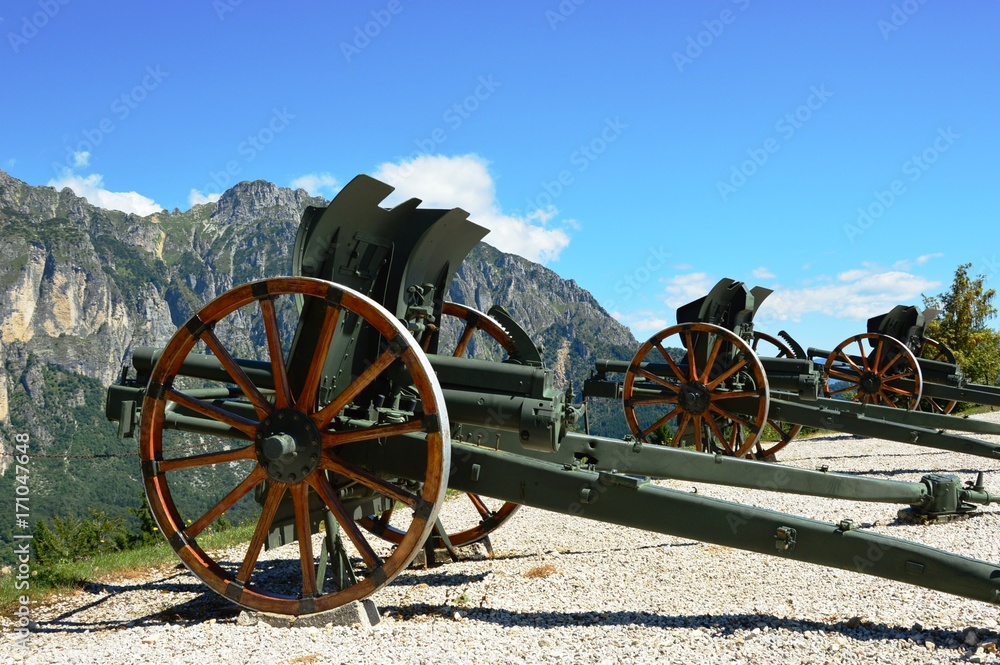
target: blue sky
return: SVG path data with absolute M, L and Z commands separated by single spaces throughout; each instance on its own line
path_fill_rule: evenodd
M 999 279 L 997 157 L 1000 152 L 999 5 L 982 2 L 765 3 L 758 0 L 612 3 L 600 0 L 423 3 L 406 0 L 325 3 L 222 0 L 164 3 L 9 0 L 0 11 L 0 76 L 7 94 L 0 108 L 0 168 L 33 185 L 69 186 L 95 204 L 145 213 L 211 200 L 236 181 L 260 178 L 329 197 L 358 172 L 390 180 L 400 197 L 416 196 L 432 206 L 462 206 L 492 231 L 486 241 L 541 262 L 588 289 L 641 339 L 674 322 L 675 309 L 726 276 L 776 289 L 758 314 L 758 328 L 774 332 L 784 327 L 806 346 L 831 346 L 865 329 L 865 318 L 945 290 L 958 264 L 970 262 L 995 288 Z

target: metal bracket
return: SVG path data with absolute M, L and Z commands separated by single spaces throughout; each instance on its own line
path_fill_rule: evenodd
M 793 550 L 796 544 L 796 529 L 789 527 L 783 526 L 778 528 L 775 534 L 775 546 L 777 550 L 785 552 Z

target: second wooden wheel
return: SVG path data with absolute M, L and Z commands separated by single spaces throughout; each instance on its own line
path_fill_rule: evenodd
M 442 521 L 448 541 L 453 547 L 462 547 L 481 541 L 512 517 L 520 506 L 516 503 L 504 502 L 474 494 L 466 494 L 448 501 L 459 501 L 461 505 L 449 505 L 447 510 L 450 514 Z M 513 340 L 496 320 L 484 313 L 468 306 L 452 302 L 444 302 L 443 314 L 457 319 L 464 324 L 454 349 L 438 349 L 441 354 L 456 357 L 467 357 L 472 354 L 474 348 L 481 352 L 475 355 L 487 355 L 493 358 L 502 351 L 513 357 L 516 353 Z M 376 535 L 392 543 L 399 543 L 405 534 L 403 526 L 408 518 L 389 508 L 378 515 L 367 516 L 359 520 L 359 524 Z M 483 348 L 488 342 L 475 334 L 481 332 L 500 347 L 501 351 Z M 432 544 L 437 548 L 444 546 L 444 541 L 437 532 L 431 534 Z
M 625 376 L 623 398 L 626 419 L 634 435 L 641 441 L 668 441 L 676 447 L 691 442 L 696 450 L 744 457 L 751 454 L 766 425 L 769 402 L 769 388 L 762 364 L 747 342 L 727 329 L 706 323 L 687 323 L 668 328 L 656 334 L 643 344 L 635 355 Z
M 852 400 L 866 404 L 912 409 L 920 402 L 922 390 L 922 373 L 918 362 L 913 352 L 897 339 L 878 333 L 864 333 L 849 338 L 840 344 L 828 357 L 824 366 L 824 372 L 827 378 L 825 392 L 827 396 L 850 395 Z M 866 352 L 865 341 L 872 349 Z M 832 382 L 838 382 L 834 388 Z
M 957 365 L 957 359 L 952 350 L 942 342 L 924 337 L 918 354 L 917 358 Z M 934 413 L 947 414 L 952 413 L 958 404 L 957 400 L 935 398 L 923 396 L 918 408 L 923 411 Z
M 803 427 L 798 424 L 785 422 L 768 418 L 768 426 L 755 444 L 752 456 L 757 459 L 766 460 L 774 460 L 776 453 L 786 447 L 798 434 Z M 784 340 L 766 333 L 754 331 L 752 348 L 759 357 L 794 358 L 796 353 Z

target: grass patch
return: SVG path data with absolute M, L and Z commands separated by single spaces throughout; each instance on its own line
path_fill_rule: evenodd
M 551 564 L 544 564 L 528 570 L 524 574 L 525 577 L 534 578 L 543 578 L 551 576 L 557 572 L 557 568 Z
M 150 569 L 180 562 L 174 552 L 165 541 L 154 545 L 123 551 L 110 552 L 97 555 L 85 560 L 41 566 L 33 560 L 29 589 L 16 589 L 17 577 L 16 564 L 12 573 L 3 575 L 0 581 L 0 612 L 7 614 L 17 608 L 20 596 L 27 595 L 33 603 L 41 603 L 56 594 L 79 588 L 86 584 L 103 581 L 139 578 Z M 221 532 L 209 532 L 199 537 L 198 544 L 205 550 L 226 548 L 251 541 L 255 524 L 233 527 Z

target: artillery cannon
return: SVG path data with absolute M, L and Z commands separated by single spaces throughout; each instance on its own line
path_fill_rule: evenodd
M 671 439 L 671 443 L 732 456 L 772 459 L 806 426 L 895 441 L 996 459 L 1000 454 L 999 445 L 954 432 L 1000 434 L 1000 424 L 947 416 L 940 408 L 927 413 L 898 408 L 904 401 L 914 407 L 919 402 L 922 367 L 940 380 L 933 393 L 936 397 L 994 399 L 1000 398 L 1000 389 L 983 386 L 946 385 L 943 381 L 962 383 L 956 366 L 930 360 L 918 360 L 901 342 L 881 332 L 871 338 L 874 350 L 868 357 L 848 356 L 841 347 L 832 353 L 813 349 L 806 352 L 782 330 L 780 340 L 753 329 L 753 316 L 771 290 L 724 278 L 707 295 L 677 309 L 677 325 L 662 330 L 642 345 L 630 362 L 597 360 L 594 375 L 585 383 L 584 396 L 621 399 L 632 434 L 642 441 Z M 877 383 L 876 398 L 864 399 L 859 384 Z M 851 388 L 863 397 L 857 402 L 838 398 Z M 886 317 L 872 319 L 884 327 L 900 318 Z M 774 356 L 758 355 L 757 351 L 769 345 Z M 831 389 L 831 381 L 843 381 L 845 387 Z M 608 374 L 623 374 L 624 380 L 611 380 Z M 826 360 L 825 365 L 811 359 L 819 356 Z
M 782 333 L 797 349 L 796 356 L 818 359 L 828 379 L 836 379 L 841 384 L 836 389 L 827 388 L 827 395 L 852 392 L 854 401 L 939 414 L 950 414 L 959 402 L 995 407 L 1000 406 L 1000 387 L 969 383 L 959 368 L 954 353 L 945 344 L 925 336 L 926 326 L 940 313 L 934 309 L 920 311 L 917 307 L 898 305 L 889 312 L 869 319 L 866 333 L 853 336 L 845 340 L 832 351 L 810 348 L 804 352 L 786 333 Z M 910 422 L 921 423 L 918 417 L 911 417 Z M 865 352 L 865 343 L 871 351 Z
M 147 501 L 163 535 L 190 570 L 216 592 L 247 608 L 293 615 L 321 612 L 370 595 L 391 581 L 433 537 L 447 542 L 468 529 L 450 530 L 437 519 L 447 488 L 503 503 L 499 511 L 483 507 L 468 539 L 484 538 L 499 522 L 504 507 L 522 505 L 876 575 L 989 602 L 1000 602 L 1000 566 L 855 528 L 848 522 L 831 524 L 656 486 L 648 478 L 685 475 L 731 484 L 810 494 L 902 503 L 930 513 L 958 514 L 995 498 L 977 481 L 963 488 L 956 478 L 927 478 L 920 484 L 857 478 L 571 432 L 581 412 L 552 381 L 529 337 L 503 312 L 461 312 L 467 329 L 482 329 L 507 347 L 505 363 L 462 357 L 464 333 L 451 353 L 440 353 L 444 295 L 457 267 L 486 230 L 468 221 L 463 210 L 422 210 L 415 199 L 385 210 L 380 205 L 392 188 L 359 175 L 327 207 L 306 209 L 293 251 L 293 277 L 268 279 L 233 288 L 204 306 L 160 350 L 136 350 L 118 385 L 109 388 L 106 410 L 123 436 L 137 436 Z M 197 540 L 224 512 L 254 493 L 261 507 L 246 554 L 233 561 L 204 552 Z M 768 402 L 733 364 L 713 375 L 714 361 L 706 364 L 709 383 L 732 385 L 731 404 Z M 263 548 L 298 541 L 294 576 L 280 575 L 261 556 Z M 236 470 L 240 479 L 231 487 L 206 487 L 198 473 L 223 467 Z M 191 490 L 210 495 L 210 507 L 191 512 L 182 497 Z M 704 348 L 714 360 L 744 358 L 707 338 Z M 795 377 L 794 384 L 814 396 L 819 383 Z M 312 541 L 323 523 L 326 530 L 318 557 Z M 385 543 L 367 536 L 365 529 L 392 537 Z M 688 332 L 688 352 L 702 341 Z

